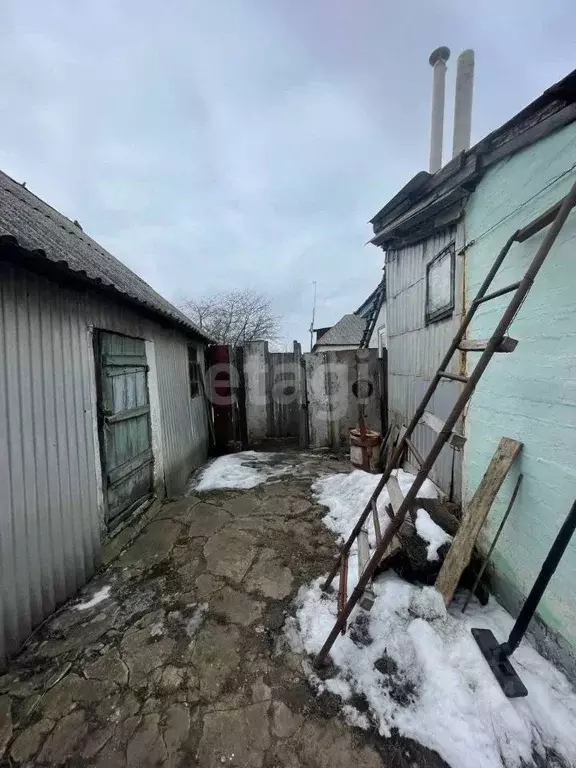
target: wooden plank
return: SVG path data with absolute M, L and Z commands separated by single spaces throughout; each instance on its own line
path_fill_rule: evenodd
M 370 558 L 368 533 L 365 527 L 359 531 L 357 542 L 358 542 L 358 578 L 362 574 Z
M 396 515 L 404 499 L 404 496 L 401 490 L 396 475 L 391 475 L 386 483 L 386 488 L 388 492 L 393 510 Z
M 507 474 L 522 448 L 522 443 L 503 436 L 488 467 L 471 501 L 464 519 L 460 526 L 442 566 L 435 585 L 443 596 L 446 606 L 450 603 L 462 574 L 469 562 L 476 540 Z
M 486 349 L 489 339 L 485 339 L 483 340 L 463 340 L 458 347 L 460 351 L 482 352 Z M 510 353 L 514 351 L 518 344 L 518 340 L 505 336 L 499 346 L 497 347 L 496 352 L 503 353 Z
M 376 546 L 378 546 L 380 542 L 381 538 L 381 531 L 376 501 L 372 497 L 371 501 L 371 505 L 376 541 Z
M 127 477 L 139 470 L 144 466 L 151 463 L 153 459 L 151 448 L 146 450 L 130 459 L 117 467 L 110 470 L 108 474 L 108 481 L 110 486 L 113 486 L 122 481 Z
M 425 424 L 439 434 L 444 430 L 444 422 L 429 411 L 425 411 L 420 422 Z M 452 430 L 447 442 L 455 448 L 462 449 L 466 441 L 465 436 Z
M 386 448 L 384 466 L 388 466 L 387 465 L 391 458 L 395 449 L 397 443 L 398 429 L 395 425 L 391 427 L 391 431 L 388 442 Z
M 139 407 L 129 409 L 117 412 L 111 415 L 105 417 L 106 423 L 111 424 L 130 419 L 136 418 L 150 412 L 150 405 L 144 405 Z
M 147 359 L 145 355 L 104 354 L 102 360 L 103 367 L 138 367 L 147 368 Z
M 410 438 L 406 438 L 406 444 L 408 448 L 416 460 L 418 465 L 418 469 L 423 465 L 424 461 L 423 457 L 421 455 Z

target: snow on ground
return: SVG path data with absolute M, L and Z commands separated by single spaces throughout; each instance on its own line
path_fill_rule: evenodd
M 292 471 L 294 466 L 283 454 L 245 451 L 219 457 L 203 470 L 197 483 L 189 489 L 195 491 L 206 491 L 218 489 L 249 489 L 265 482 L 270 478 L 284 475 Z
M 381 576 L 374 584 L 375 602 L 369 614 L 357 607 L 350 618 L 347 634 L 338 638 L 330 652 L 337 674 L 322 682 L 309 665 L 309 677 L 319 691 L 326 690 L 341 696 L 343 713 L 349 723 L 367 728 L 369 718 L 384 737 L 394 729 L 436 751 L 453 768 L 516 768 L 533 764 L 533 753 L 538 753 L 545 765 L 554 764 L 549 755 L 556 753 L 569 765 L 576 765 L 576 695 L 567 680 L 525 640 L 513 656 L 513 663 L 529 692 L 527 699 L 506 699 L 469 631 L 473 627 L 490 628 L 499 640 L 505 640 L 514 621 L 494 599 L 484 608 L 473 600 L 464 616 L 457 599 L 447 613 L 441 595 L 433 588 L 410 585 L 391 572 Z M 336 619 L 337 579 L 331 596 L 322 593 L 320 578 L 299 591 L 296 617 L 287 621 L 286 632 L 293 649 L 313 655 L 319 651 Z M 346 537 L 379 478 L 359 471 L 350 474 L 324 477 L 313 486 L 319 500 L 330 505 L 330 511 L 324 520 L 328 527 Z M 354 694 L 365 696 L 370 710 L 363 716 L 349 702 Z M 354 566 L 356 558 L 351 558 L 348 583 L 349 594 L 357 579 Z M 404 493 L 413 478 L 399 470 L 399 480 Z M 424 517 L 425 538 L 430 533 L 430 546 L 437 546 Z M 387 502 L 383 492 L 380 506 Z
M 415 524 L 416 531 L 420 538 L 428 542 L 427 555 L 428 561 L 435 561 L 439 560 L 438 549 L 444 544 L 452 541 L 452 537 L 433 521 L 427 511 L 423 509 L 418 509 Z
M 355 470 L 350 473 L 327 475 L 317 480 L 312 486 L 315 498 L 319 503 L 328 507 L 329 511 L 323 520 L 326 527 L 338 534 L 341 542 L 345 541 L 380 480 L 381 475 L 367 473 L 362 470 Z M 384 487 L 377 500 L 377 507 L 381 531 L 383 534 L 390 522 L 386 509 L 390 502 L 389 494 Z M 357 546 L 355 542 L 350 551 L 348 578 L 349 585 L 355 584 L 357 577 Z M 392 471 L 397 478 L 402 491 L 405 495 L 416 477 L 401 469 Z M 435 486 L 427 478 L 419 491 L 419 496 L 423 498 L 436 498 L 437 494 Z M 365 523 L 368 530 L 370 550 L 375 547 L 375 532 L 371 514 Z
M 91 599 L 87 600 L 86 602 L 80 603 L 73 607 L 77 610 L 86 610 L 91 608 L 107 599 L 110 595 L 111 587 L 107 585 L 103 587 L 93 595 Z

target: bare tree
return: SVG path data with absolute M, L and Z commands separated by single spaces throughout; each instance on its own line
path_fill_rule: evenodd
M 236 346 L 258 340 L 278 341 L 280 337 L 280 318 L 273 312 L 271 300 L 266 295 L 250 289 L 228 291 L 204 297 L 187 299 L 181 303 L 181 309 L 199 326 L 220 343 Z

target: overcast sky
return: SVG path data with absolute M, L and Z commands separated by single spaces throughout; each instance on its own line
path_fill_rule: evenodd
M 476 50 L 476 82 L 473 124 L 473 142 L 498 126 L 575 67 L 576 11 L 573 0 L 482 0 L 476 4 L 459 0 L 191 0 L 100 0 L 96 2 L 0 0 L 0 167 L 73 220 L 78 219 L 85 230 L 171 301 L 233 287 L 254 287 L 270 293 L 282 318 L 285 338 L 306 341 L 312 306 L 312 280 L 318 283 L 317 326 L 329 325 L 357 307 L 379 282 L 382 252 L 364 244 L 372 233 L 366 221 L 418 171 L 427 168 L 431 79 L 428 57 L 434 47 L 447 44 L 452 51 L 448 74 L 445 160 L 450 147 L 455 57 L 468 46 Z

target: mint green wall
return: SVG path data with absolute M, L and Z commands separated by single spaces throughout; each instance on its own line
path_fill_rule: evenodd
M 464 459 L 463 497 L 469 502 L 502 435 L 524 442 L 520 461 L 508 477 L 491 512 L 480 542 L 485 547 L 490 542 L 502 517 L 519 470 L 524 474 L 521 490 L 493 556 L 497 588 L 508 607 L 515 611 L 531 586 L 555 536 L 576 495 L 576 209 L 571 214 L 509 333 L 520 341 L 515 353 L 495 356 L 474 394 L 466 420 L 467 442 Z M 557 202 L 576 180 L 576 170 L 551 184 L 556 177 L 576 164 L 576 124 L 572 124 L 491 169 L 480 183 L 466 208 L 466 242 L 477 241 L 466 251 L 465 262 L 467 306 L 477 290 L 497 254 L 510 234 Z M 541 603 L 539 613 L 557 643 L 556 651 L 564 665 L 576 670 L 576 540 L 571 543 Z M 493 285 L 494 290 L 521 279 L 545 233 L 541 233 L 523 244 L 514 245 Z M 485 303 L 476 315 L 468 336 L 472 339 L 489 338 L 511 296 Z M 479 356 L 468 354 L 467 367 L 470 372 Z M 516 208 L 550 184 L 548 188 L 515 213 Z M 510 217 L 487 234 L 482 234 L 510 213 Z

